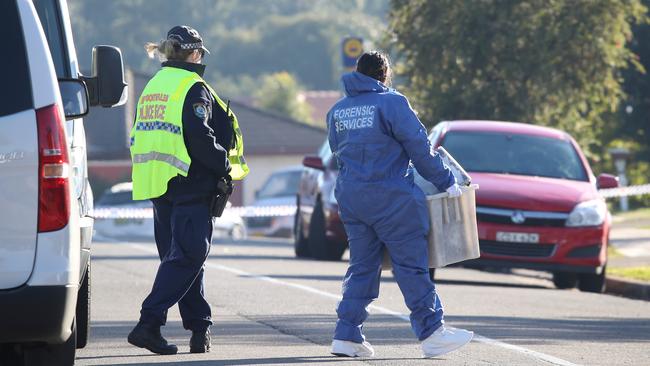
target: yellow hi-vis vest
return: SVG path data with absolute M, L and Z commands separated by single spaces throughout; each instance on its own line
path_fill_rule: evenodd
M 191 164 L 191 160 L 183 139 L 182 116 L 184 101 L 189 90 L 195 83 L 200 82 L 206 85 L 221 108 L 226 112 L 226 105 L 209 85 L 197 73 L 173 67 L 163 67 L 147 84 L 138 102 L 135 122 L 130 133 L 132 162 L 133 200 L 141 200 L 159 197 L 166 193 L 168 181 L 177 175 L 187 176 Z M 236 116 L 232 112 L 228 111 L 234 133 L 232 147 L 229 151 L 229 159 L 232 169 L 229 175 L 235 180 L 241 180 L 250 172 L 243 156 L 243 140 Z

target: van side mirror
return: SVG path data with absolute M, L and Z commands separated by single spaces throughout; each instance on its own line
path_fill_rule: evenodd
M 325 170 L 325 167 L 323 162 L 321 158 L 317 156 L 306 156 L 303 160 L 303 166 L 323 171 Z
M 59 79 L 58 81 L 65 117 L 67 119 L 73 119 L 81 117 L 87 114 L 89 109 L 89 103 L 88 92 L 84 81 L 77 79 Z
M 598 189 L 602 189 L 617 188 L 619 185 L 619 181 L 618 177 L 608 174 L 600 174 L 597 178 L 597 187 Z
M 125 104 L 128 94 L 127 84 L 124 80 L 124 72 L 122 56 L 120 49 L 113 46 L 100 45 L 93 48 L 92 55 L 91 76 L 82 78 L 87 83 L 90 103 L 91 106 L 113 107 Z

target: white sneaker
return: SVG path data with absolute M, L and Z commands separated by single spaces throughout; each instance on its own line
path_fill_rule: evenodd
M 423 357 L 426 358 L 436 357 L 453 351 L 465 345 L 471 341 L 474 334 L 473 332 L 461 329 L 448 329 L 443 326 L 439 328 L 430 336 L 423 341 L 422 342 L 421 346 L 423 353 Z
M 349 341 L 339 340 L 334 339 L 332 342 L 332 348 L 331 353 L 334 355 L 344 357 L 373 357 L 375 353 L 370 343 L 365 341 L 362 343 L 358 343 Z

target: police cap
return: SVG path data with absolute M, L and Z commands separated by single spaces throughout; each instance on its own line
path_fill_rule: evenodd
M 209 50 L 204 46 L 202 38 L 196 30 L 186 25 L 176 26 L 169 30 L 167 34 L 168 39 L 172 38 L 178 40 L 182 49 L 187 50 L 201 49 L 202 50 L 209 54 Z

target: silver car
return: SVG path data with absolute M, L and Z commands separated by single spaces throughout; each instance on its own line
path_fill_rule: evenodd
M 96 203 L 94 215 L 96 219 L 95 231 L 98 236 L 105 239 L 144 240 L 151 241 L 154 237 L 153 206 L 150 200 L 138 201 L 132 201 L 132 182 L 126 182 L 117 184 L 106 190 Z M 234 210 L 230 209 L 231 205 L 229 201 L 222 216 L 214 220 L 213 229 L 213 238 L 227 238 L 233 240 L 242 240 L 247 238 L 247 231 L 243 218 Z
M 274 237 L 292 237 L 296 204 L 296 196 L 302 172 L 302 166 L 296 166 L 277 171 L 270 175 L 260 190 L 256 192 L 254 203 L 245 212 L 247 226 L 250 235 L 254 235 Z

